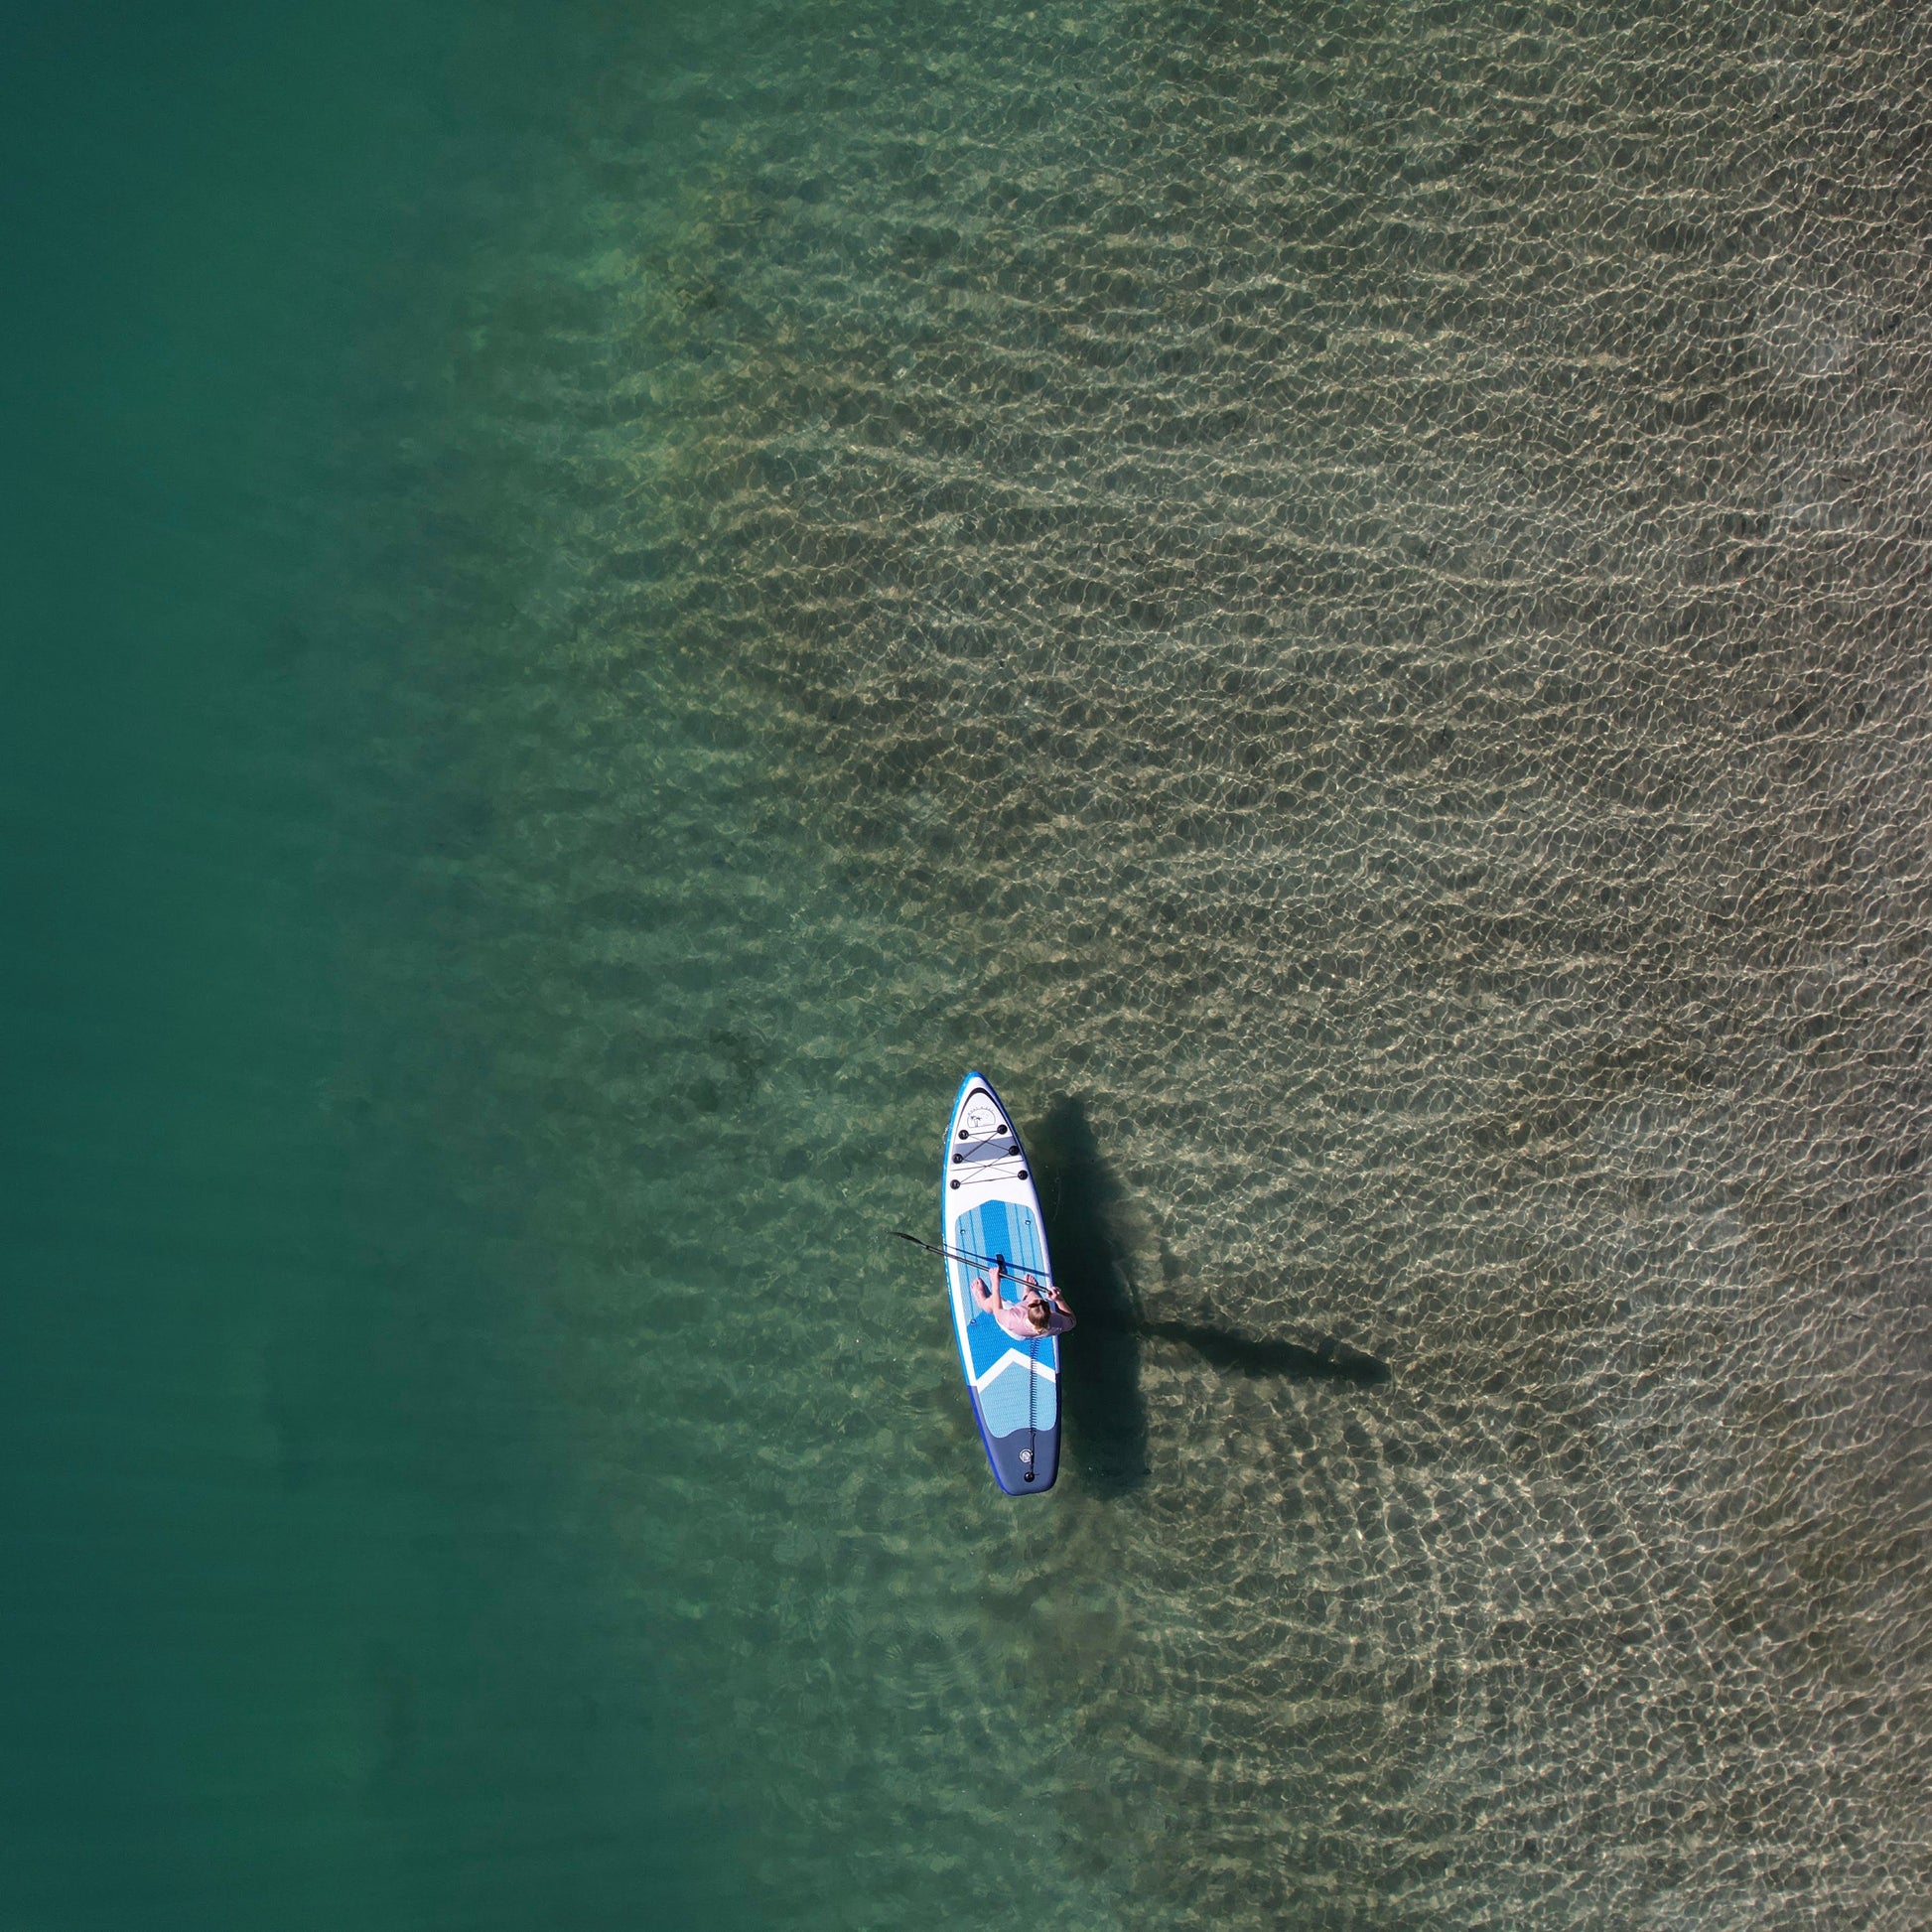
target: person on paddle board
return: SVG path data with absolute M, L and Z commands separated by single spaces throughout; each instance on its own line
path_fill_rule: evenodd
M 1019 1339 L 1032 1340 L 1064 1333 L 1075 1326 L 1075 1318 L 1056 1285 L 1044 1290 L 1030 1272 L 1023 1277 L 1021 1298 L 1017 1304 L 1003 1303 L 1000 1292 L 1006 1271 L 1003 1257 L 994 1262 L 990 1278 L 976 1277 L 969 1286 L 975 1308 L 992 1315 L 1002 1330 Z

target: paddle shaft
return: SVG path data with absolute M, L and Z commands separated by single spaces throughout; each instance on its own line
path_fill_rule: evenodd
M 935 1255 L 957 1260 L 972 1266 L 991 1268 L 997 1262 L 1006 1267 L 1009 1273 L 1019 1275 L 1032 1274 L 1035 1281 L 1042 1288 L 1058 1294 L 1057 1284 L 1034 1271 L 1016 1270 L 1001 1257 L 978 1255 L 927 1242 L 902 1231 L 891 1230 L 891 1234 Z

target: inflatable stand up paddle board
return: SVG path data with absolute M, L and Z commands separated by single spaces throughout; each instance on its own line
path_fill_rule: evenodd
M 969 1071 L 958 1091 L 946 1133 L 940 1184 L 942 1247 L 951 1251 L 946 1263 L 953 1317 L 968 1389 L 995 1478 L 1008 1495 L 1039 1494 L 1053 1486 L 1059 1455 L 1058 1337 L 1014 1337 L 974 1305 L 969 1284 L 1003 1257 L 1009 1272 L 1002 1284 L 1002 1300 L 1017 1304 L 1028 1272 L 1043 1283 L 1051 1280 L 1045 1233 L 1029 1162 L 1010 1114 L 985 1076 Z

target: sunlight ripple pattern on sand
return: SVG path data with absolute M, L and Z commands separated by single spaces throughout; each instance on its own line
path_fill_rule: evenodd
M 1928 1894 L 1926 1005 L 1932 204 L 1918 163 L 1932 54 L 1908 10 L 1113 4 L 1036 11 L 848 3 L 786 11 L 587 106 L 576 225 L 480 295 L 451 351 L 468 437 L 548 503 L 495 666 L 444 701 L 475 724 L 489 825 L 458 854 L 452 915 L 500 970 L 507 1133 L 549 1120 L 588 1423 L 619 1461 L 641 1431 L 678 1470 L 627 1506 L 642 1575 L 709 1574 L 709 1591 L 662 1586 L 722 1791 L 765 1822 L 758 1865 L 792 1924 L 1013 1923 L 1193 1927 L 1915 1926 Z M 994 1499 L 965 1426 L 935 1287 L 862 1241 L 924 1210 L 943 1095 L 988 1047 L 1028 1130 L 1071 1094 L 1113 1176 L 1105 1223 L 1142 1315 L 1275 1336 L 1335 1332 L 1396 1365 L 1381 1388 L 1232 1373 L 1153 1330 L 1139 1350 L 1145 1467 L 1078 1440 L 1050 1521 Z M 701 158 L 666 175 L 650 114 L 699 119 Z M 894 1312 L 887 1345 L 822 1321 L 837 1293 Z M 1008 1833 L 987 1765 L 1041 1806 Z M 969 1835 L 1011 1864 L 960 1866 Z

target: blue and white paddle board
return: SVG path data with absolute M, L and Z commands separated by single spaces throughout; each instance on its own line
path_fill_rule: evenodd
M 954 1252 L 946 1263 L 951 1309 L 968 1389 L 996 1481 L 1010 1495 L 1038 1494 L 1050 1488 L 1056 1478 L 1059 1450 L 1059 1337 L 1016 1338 L 974 1306 L 969 1284 L 1004 1256 L 1009 1273 L 1002 1286 L 1003 1299 L 1017 1304 L 1023 1275 L 1031 1273 L 1043 1283 L 1051 1279 L 1044 1226 L 1028 1160 L 1012 1117 L 985 1076 L 969 1071 L 958 1090 L 946 1135 L 940 1185 L 942 1246 Z

